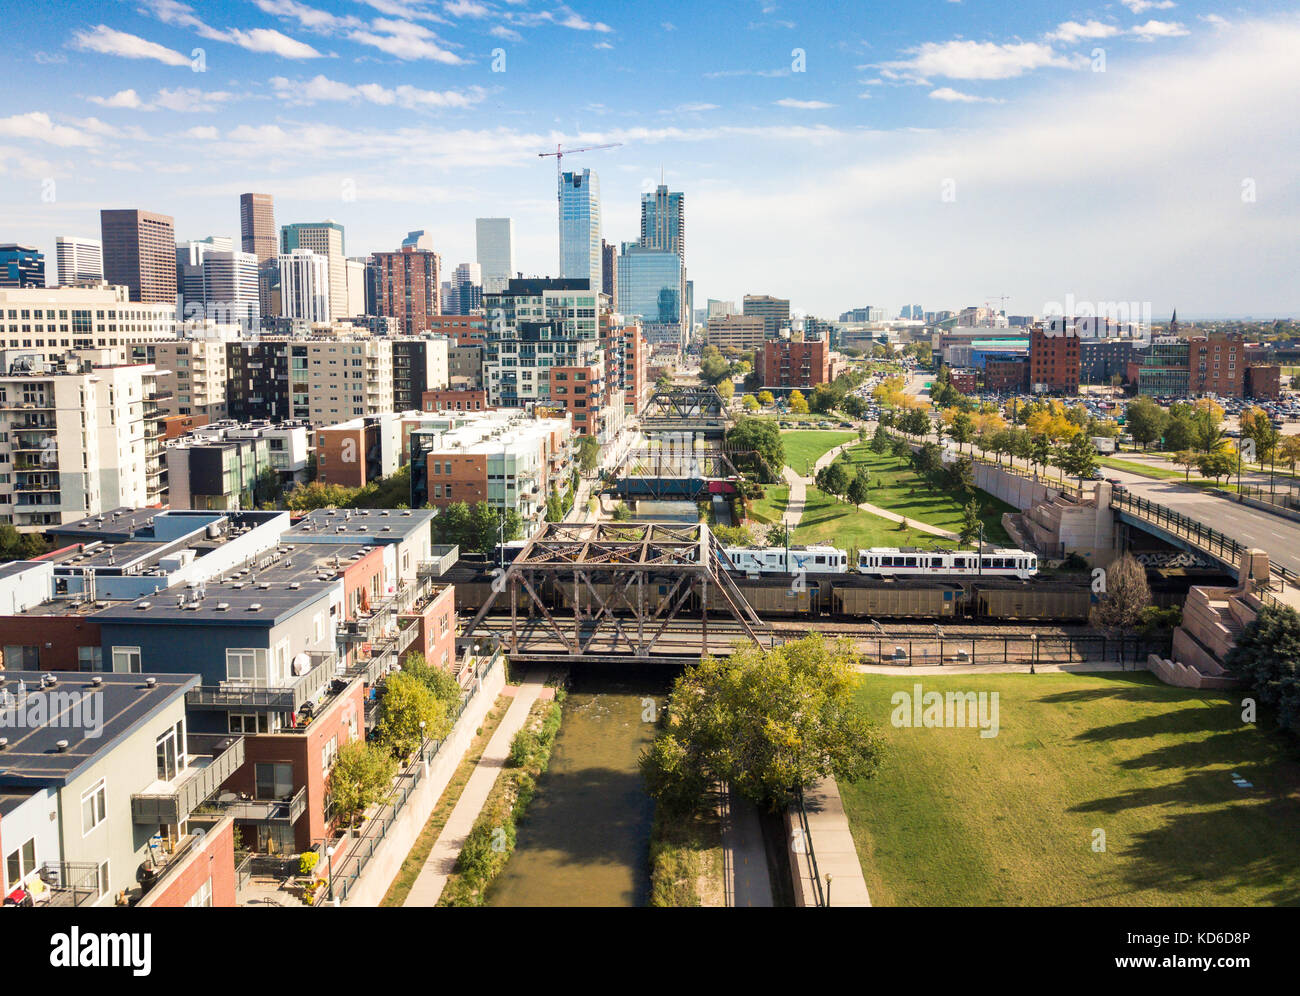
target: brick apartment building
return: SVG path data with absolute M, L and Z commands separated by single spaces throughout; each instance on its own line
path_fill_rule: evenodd
M 1080 381 L 1080 338 L 1066 329 L 1052 334 L 1041 326 L 1035 326 L 1030 332 L 1029 371 L 1030 390 L 1037 392 L 1077 394 Z
M 758 357 L 758 374 L 764 388 L 779 390 L 805 390 L 830 381 L 829 347 L 826 341 L 792 341 L 785 339 L 776 339 L 764 342 Z

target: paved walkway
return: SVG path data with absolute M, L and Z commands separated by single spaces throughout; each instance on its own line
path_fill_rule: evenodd
M 912 665 L 876 665 L 860 664 L 856 666 L 856 672 L 864 674 L 902 676 L 968 674 L 1011 673 L 1029 674 L 1031 665 L 1027 663 L 1006 663 L 999 662 L 984 664 Z M 1138 665 L 1131 662 L 1123 664 L 1117 661 L 1093 661 L 1061 664 L 1039 662 L 1034 665 L 1034 673 L 1083 673 L 1146 670 L 1145 663 Z
M 817 870 L 830 907 L 870 907 L 871 902 L 860 862 L 836 782 L 833 778 L 826 778 L 805 791 L 804 800 L 810 840 Z M 812 867 L 806 855 L 795 854 L 796 889 L 803 895 L 801 905 L 811 905 L 815 902 L 812 884 Z
M 727 907 L 773 907 L 773 898 L 765 848 L 758 816 L 753 803 L 740 797 L 729 788 L 719 792 L 719 808 L 722 824 L 725 899 Z
M 533 705 L 542 693 L 544 676 L 539 671 L 528 674 L 515 691 L 514 699 L 486 747 L 406 900 L 404 906 L 436 906 L 463 845 L 508 758 L 513 737 L 522 727 Z

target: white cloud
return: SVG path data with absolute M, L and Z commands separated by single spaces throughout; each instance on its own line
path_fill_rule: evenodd
M 124 89 L 107 98 L 96 96 L 92 96 L 87 99 L 91 102 L 109 108 L 132 109 L 140 109 L 145 106 L 134 89 Z
M 795 109 L 812 110 L 817 110 L 826 109 L 834 106 L 833 104 L 816 100 L 802 100 L 791 98 L 783 98 L 773 102 L 778 106 Z
M 1143 40 L 1151 40 L 1157 38 L 1164 38 L 1185 36 L 1189 34 L 1184 25 L 1178 22 L 1165 22 L 1154 20 L 1150 20 L 1144 24 L 1135 26 L 1131 30 L 1132 34 Z
M 1139 14 L 1147 10 L 1166 10 L 1174 8 L 1177 4 L 1172 0 L 1120 0 L 1133 14 Z
M 1032 42 L 1000 43 L 955 40 L 942 43 L 925 43 L 912 51 L 913 59 L 885 63 L 886 70 L 912 82 L 922 83 L 932 75 L 956 79 L 1004 79 L 1018 77 L 1027 72 L 1046 67 L 1063 68 L 1076 68 L 1080 63 L 1056 52 L 1048 45 Z
M 1198 15 L 1198 18 L 1204 22 L 1209 24 L 1217 30 L 1222 30 L 1231 26 L 1231 23 L 1221 16 L 1216 14 L 1207 14 L 1205 15 Z
M 322 57 L 322 54 L 310 45 L 292 38 L 274 29 L 257 28 L 246 31 L 230 28 L 225 39 L 250 51 L 277 55 L 289 59 L 305 59 Z
M 42 112 L 32 112 L 0 119 L 0 137 L 34 140 L 61 147 L 79 147 L 96 145 L 96 138 L 86 131 L 103 130 L 98 128 L 80 129 L 54 123 L 48 115 Z M 93 119 L 87 119 L 97 125 L 102 124 Z
M 1059 24 L 1057 28 L 1046 36 L 1050 40 L 1059 41 L 1066 44 L 1070 44 L 1083 39 L 1099 39 L 1113 37 L 1120 34 L 1120 29 L 1115 26 L 1105 24 L 1095 20 L 1090 20 L 1084 23 L 1069 21 Z
M 377 48 L 404 61 L 428 59 L 446 64 L 462 64 L 464 60 L 440 44 L 435 33 L 421 25 L 408 21 L 379 18 L 372 22 L 372 30 L 354 30 L 348 36 L 354 41 Z
M 350 15 L 340 16 L 302 3 L 297 0 L 254 0 L 255 5 L 264 12 L 285 18 L 296 20 L 303 28 L 316 31 L 330 31 L 363 26 L 363 21 Z
M 185 136 L 199 140 L 216 140 L 219 136 L 219 132 L 217 128 L 212 126 L 197 126 L 189 129 L 184 133 Z
M 522 40 L 522 35 L 516 31 L 503 25 L 496 25 L 490 29 L 489 34 L 493 36 L 512 41 L 518 41 Z
M 178 52 L 135 35 L 115 30 L 101 24 L 89 30 L 81 30 L 74 33 L 72 44 L 80 49 L 127 58 L 156 60 L 172 66 L 190 66 L 190 58 Z
M 471 107 L 483 100 L 487 94 L 483 88 L 475 86 L 462 91 L 454 90 L 439 91 L 422 89 L 405 84 L 392 88 L 387 88 L 377 83 L 354 85 L 329 79 L 321 74 L 308 81 L 294 81 L 281 76 L 270 80 L 276 97 L 289 103 L 308 104 L 320 101 L 363 101 L 382 106 L 399 106 L 407 108 L 458 109 Z
M 449 0 L 444 4 L 444 8 L 451 16 L 458 17 L 481 18 L 488 16 L 491 12 L 487 6 L 474 0 Z
M 976 96 L 961 92 L 949 87 L 941 87 L 930 92 L 928 96 L 932 99 L 948 102 L 975 103 L 1001 103 L 996 98 Z

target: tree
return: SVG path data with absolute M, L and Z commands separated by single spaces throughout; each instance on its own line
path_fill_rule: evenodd
M 1293 435 L 1284 437 L 1278 447 L 1277 459 L 1287 466 L 1294 475 L 1297 463 L 1300 462 L 1300 436 Z
M 870 497 L 870 476 L 865 467 L 859 467 L 848 487 L 847 492 L 848 501 L 855 506 L 868 502 Z
M 965 444 L 971 442 L 975 437 L 975 430 L 974 423 L 970 415 L 963 411 L 958 411 L 953 418 L 952 423 L 947 430 L 947 434 L 957 443 L 959 453 Z
M 1213 478 L 1218 483 L 1223 478 L 1231 475 L 1237 466 L 1237 455 L 1230 449 L 1226 447 L 1221 447 L 1210 452 L 1201 454 L 1197 464 L 1202 476 Z
M 547 497 L 545 518 L 547 522 L 557 522 L 562 521 L 564 515 L 563 504 L 557 490 L 553 487 Z
M 378 742 L 388 749 L 394 758 L 408 758 L 421 743 L 421 738 L 441 739 L 450 731 L 450 725 L 445 702 L 437 697 L 428 685 L 415 676 L 400 672 L 387 677 L 385 684 L 385 692 L 381 704 L 381 716 L 377 725 Z
M 1035 467 L 1044 468 L 1051 462 L 1053 451 L 1050 439 L 1044 435 L 1030 436 L 1029 459 Z
M 1097 467 L 1098 454 L 1093 443 L 1083 434 L 1079 433 L 1063 446 L 1058 448 L 1056 456 L 1057 465 L 1068 475 L 1077 477 L 1081 480 L 1092 475 Z
M 869 445 L 872 451 L 878 454 L 883 454 L 889 450 L 892 444 L 893 440 L 883 423 L 878 423 Z
M 612 513 L 612 517 L 614 521 L 629 521 L 632 517 L 631 512 L 624 503 L 620 502 L 614 506 Z
M 339 750 L 328 778 L 329 790 L 340 818 L 350 826 L 364 811 L 384 797 L 397 771 L 397 762 L 389 752 L 380 747 L 358 739 L 343 745 Z
M 729 379 L 725 379 L 716 384 L 716 389 L 719 395 L 724 402 L 728 402 L 733 398 L 735 391 L 735 384 Z
M 273 506 L 280 500 L 283 492 L 283 485 L 279 473 L 274 467 L 266 466 L 259 472 L 253 482 L 252 495 L 252 500 L 254 504 Z M 409 487 L 406 495 L 409 496 Z
M 599 442 L 595 437 L 583 434 L 578 438 L 578 463 L 583 473 L 590 475 L 596 470 L 599 460 Z
M 38 533 L 20 533 L 11 523 L 0 524 L 0 561 L 25 560 L 40 556 L 46 552 L 46 544 Z
M 767 390 L 763 390 L 758 393 L 757 399 L 762 406 L 771 406 L 774 402 L 774 397 L 771 391 Z
M 809 414 L 809 405 L 804 395 L 797 389 L 792 391 L 789 396 L 788 403 L 791 412 L 797 414 Z
M 943 465 L 942 449 L 935 443 L 928 441 L 911 453 L 911 461 L 913 468 L 920 476 L 927 477 L 942 469 Z
M 1177 451 L 1172 462 L 1185 467 L 1185 480 L 1189 480 L 1190 476 L 1190 468 L 1198 466 L 1202 455 L 1193 450 L 1187 449 Z
M 822 413 L 829 413 L 838 405 L 843 396 L 843 391 L 837 391 L 832 384 L 818 384 L 813 389 L 809 404 L 810 410 Z
M 1165 450 L 1177 451 L 1192 448 L 1194 444 L 1195 435 L 1191 421 L 1187 416 L 1171 416 L 1166 423 L 1163 436 L 1163 446 Z
M 779 427 L 775 422 L 768 419 L 740 417 L 727 434 L 726 440 L 728 452 L 745 451 L 754 451 L 760 458 L 739 457 L 743 462 L 749 461 L 749 472 L 765 483 L 775 483 L 780 470 L 786 463 L 784 447 Z
M 649 793 L 671 811 L 683 812 L 698 806 L 703 787 L 713 781 L 726 781 L 746 798 L 775 810 L 789 804 L 799 791 L 828 776 L 851 782 L 874 775 L 881 761 L 884 743 L 856 698 L 855 657 L 847 640 L 830 643 L 815 635 L 770 649 L 749 645 L 739 647 L 725 660 L 707 657 L 676 678 L 670 700 L 667 726 L 641 756 L 640 765 Z
M 1093 625 L 1117 632 L 1136 628 L 1145 610 L 1151 603 L 1151 594 L 1146 578 L 1145 568 L 1130 554 L 1125 554 L 1112 562 L 1104 571 L 1104 591 L 1099 592 L 1099 600 L 1094 606 L 1091 613 Z
M 836 460 L 828 466 L 819 471 L 817 476 L 818 486 L 820 490 L 837 497 L 843 497 L 847 493 L 851 480 L 850 476 L 843 462 Z
M 979 537 L 982 524 L 980 519 L 977 501 L 973 498 L 962 507 L 962 517 L 958 531 L 959 545 L 963 547 L 971 546 Z
M 324 508 L 348 508 L 360 490 L 333 484 L 327 484 L 317 481 L 298 485 L 289 495 L 285 502 L 288 510 L 306 512 Z
M 438 699 L 446 703 L 449 713 L 459 702 L 462 692 L 461 686 L 451 671 L 439 666 L 429 664 L 422 653 L 414 651 L 407 654 L 402 661 L 402 673 L 408 675 L 424 684 Z
M 753 412 L 758 410 L 760 405 L 756 397 L 752 394 L 745 394 L 742 399 L 742 407 L 748 412 Z
M 1227 670 L 1243 678 L 1260 704 L 1275 707 L 1279 724 L 1293 734 L 1300 734 L 1300 616 L 1290 607 L 1269 606 L 1262 607 L 1255 619 L 1245 626 L 1225 660 Z

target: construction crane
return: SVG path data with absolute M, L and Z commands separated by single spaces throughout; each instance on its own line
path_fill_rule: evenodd
M 1008 295 L 1003 295 L 988 295 L 989 300 L 988 302 L 991 308 L 991 301 L 995 299 L 1000 301 L 999 314 L 1005 314 L 1005 302 L 1008 298 Z
M 610 143 L 597 146 L 563 149 L 558 143 L 554 152 L 537 153 L 538 157 L 555 157 L 557 170 L 557 198 L 559 195 L 562 170 L 562 159 L 564 155 L 582 152 L 610 149 L 620 146 L 624 143 Z

